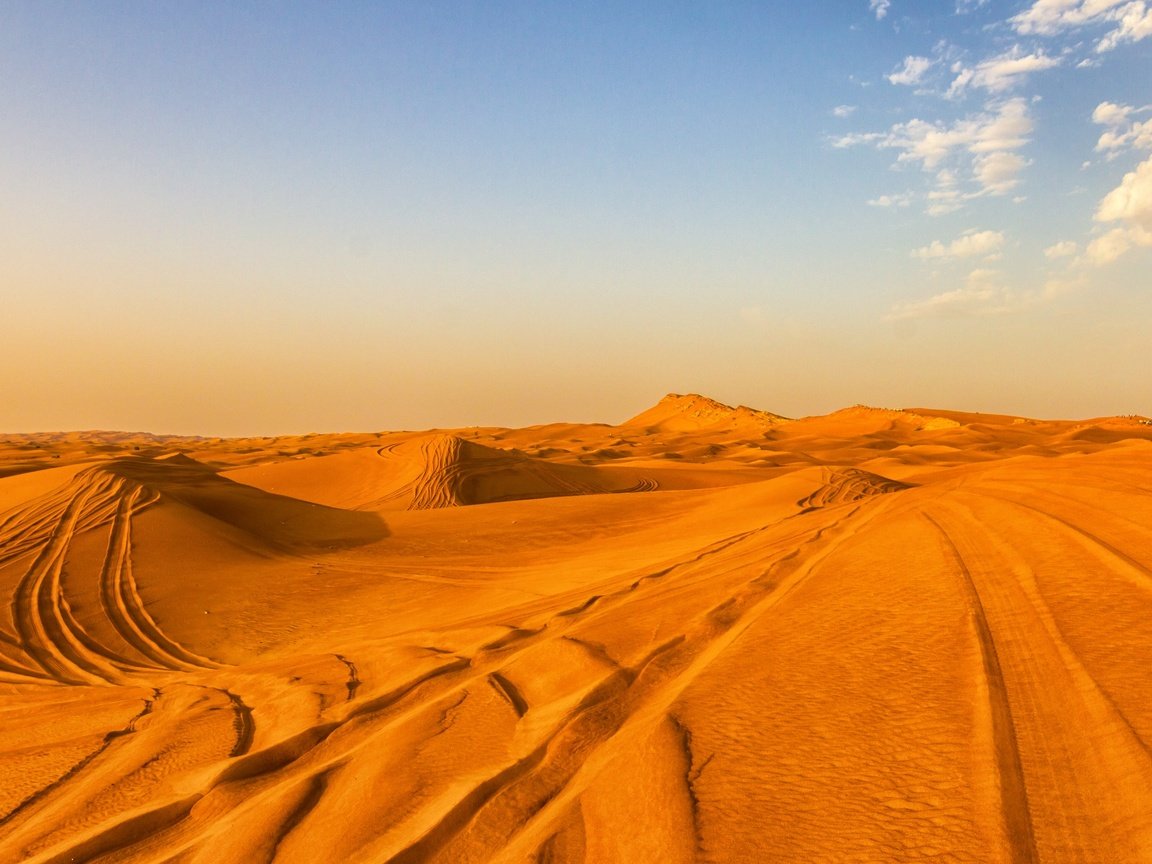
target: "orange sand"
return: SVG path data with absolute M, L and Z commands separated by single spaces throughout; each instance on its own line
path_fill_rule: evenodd
M 672 396 L 625 424 L 221 440 L 106 433 L 0 435 L 0 584 L 11 599 L 0 629 L 0 862 L 591 862 L 1152 862 L 1152 426 L 1139 417 L 1060 422 L 944 411 L 853 408 L 800 421 L 691 396 Z

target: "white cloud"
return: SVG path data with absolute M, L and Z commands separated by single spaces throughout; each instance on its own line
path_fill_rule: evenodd
M 840 118 L 848 118 L 857 110 L 856 106 L 846 105 L 840 105 L 833 108 L 832 111 L 833 116 Z
M 1019 34 L 1055 35 L 1064 30 L 1080 27 L 1103 20 L 1115 14 L 1116 8 L 1129 0 L 1036 0 L 1030 8 L 1009 20 Z
M 933 66 L 935 61 L 927 57 L 911 55 L 905 58 L 901 67 L 896 71 L 886 77 L 894 85 L 912 86 L 918 84 L 929 69 Z
M 1024 99 L 1018 97 L 998 104 L 994 115 L 984 114 L 968 122 L 965 126 L 966 133 L 972 139 L 971 150 L 975 153 L 985 153 L 1006 150 L 1016 150 L 1028 143 L 1033 124 L 1028 113 L 1028 106 Z
M 963 286 L 949 291 L 943 292 L 921 301 L 897 304 L 892 309 L 888 317 L 893 320 L 935 317 L 990 317 L 1018 312 L 1034 304 L 1040 298 L 1030 295 L 1020 295 L 1003 285 L 996 271 L 980 269 L 971 272 Z
M 1015 150 L 1025 145 L 1033 127 L 1024 99 L 1014 99 L 997 105 L 995 114 L 987 113 L 962 119 L 950 125 L 933 124 L 917 119 L 893 126 L 890 134 L 881 146 L 891 147 L 901 151 L 897 161 L 919 161 L 925 169 L 934 169 L 949 155 L 959 150 L 966 150 L 974 154 Z
M 1024 54 L 1020 46 L 1016 45 L 1008 52 L 980 62 L 975 68 L 960 68 L 947 93 L 948 97 L 956 97 L 969 88 L 979 88 L 994 93 L 1001 93 L 1009 90 L 1031 73 L 1048 69 L 1060 65 L 1060 59 L 1048 56 L 1041 51 L 1034 53 Z
M 869 0 L 869 8 L 875 15 L 877 20 L 881 20 L 886 16 L 891 4 L 889 0 Z
M 1100 222 L 1123 221 L 1152 230 L 1152 157 L 1149 157 L 1133 171 L 1126 174 L 1117 188 L 1108 193 L 1099 205 L 1095 218 Z
M 902 193 L 893 195 L 881 195 L 874 199 L 870 199 L 866 203 L 870 206 L 886 208 L 893 207 L 907 207 L 911 202 L 913 197 L 911 193 Z
M 1002 232 L 986 230 L 977 232 L 970 232 L 946 244 L 938 240 L 913 252 L 913 256 L 924 260 L 946 258 L 961 258 L 986 257 L 994 255 L 1002 249 L 1006 238 Z
M 915 119 L 894 125 L 886 132 L 851 133 L 834 140 L 831 144 L 838 148 L 866 145 L 897 151 L 896 163 L 916 165 L 935 176 L 935 188 L 927 194 L 929 215 L 938 215 L 959 209 L 965 201 L 986 195 L 1003 195 L 1018 184 L 1018 173 L 1030 163 L 1014 152 L 1027 144 L 1033 127 L 1026 99 L 1018 97 L 989 105 L 986 112 L 968 116 L 949 124 Z
M 1113 49 L 1123 42 L 1137 42 L 1152 35 L 1152 8 L 1147 0 L 1035 0 L 1032 6 L 1009 20 L 1018 34 L 1025 35 L 1053 36 L 1063 32 L 1087 27 L 1104 28 L 1108 31 L 1096 42 L 1096 52 L 1105 52 Z
M 1149 105 L 1138 109 L 1131 106 L 1102 101 L 1092 113 L 1093 122 L 1108 128 L 1101 135 L 1095 147 L 1096 151 L 1106 153 L 1109 160 L 1130 149 L 1145 150 L 1152 150 L 1152 119 L 1142 122 L 1131 118 L 1135 114 L 1145 113 L 1152 109 Z
M 966 14 L 987 5 L 990 0 L 957 0 L 956 5 L 956 14 Z
M 1142 123 L 1136 122 L 1123 131 L 1106 131 L 1100 136 L 1095 149 L 1101 152 L 1108 152 L 1111 156 L 1130 148 L 1152 150 L 1152 119 Z
M 1128 117 L 1133 110 L 1131 106 L 1117 104 L 1106 101 L 1099 104 L 1093 111 L 1092 118 L 1094 123 L 1107 126 L 1119 126 L 1126 122 Z
M 1152 156 L 1124 176 L 1120 184 L 1102 199 L 1095 215 L 1095 220 L 1102 223 L 1120 223 L 1117 227 L 1091 241 L 1086 250 L 1086 257 L 1091 263 L 1104 264 L 1111 262 L 1135 247 L 1152 247 Z
M 831 140 L 831 143 L 834 148 L 843 149 L 863 144 L 878 144 L 886 138 L 885 133 L 850 133 Z
M 978 157 L 974 164 L 974 173 L 981 186 L 991 194 L 998 195 L 1004 194 L 1017 186 L 1019 182 L 1018 175 L 1030 162 L 1014 152 L 1000 151 Z
M 1116 28 L 1099 40 L 1096 46 L 1097 52 L 1105 52 L 1113 49 L 1123 42 L 1138 42 L 1152 35 L 1152 8 L 1142 2 L 1131 2 L 1124 6 Z
M 973 196 L 960 193 L 954 190 L 934 190 L 928 194 L 927 198 L 929 203 L 925 210 L 928 215 L 935 217 L 945 215 L 956 211 L 962 208 L 965 201 L 970 200 Z
M 1093 239 L 1086 248 L 1085 257 L 1091 263 L 1101 266 L 1116 260 L 1132 248 L 1133 242 L 1129 230 L 1122 228 L 1117 228 Z
M 1044 250 L 1044 255 L 1050 259 L 1055 259 L 1075 256 L 1079 250 L 1078 244 L 1072 241 L 1060 241 Z

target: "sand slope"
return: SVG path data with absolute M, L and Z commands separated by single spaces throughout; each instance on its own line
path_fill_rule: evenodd
M 1152 428 L 1137 418 L 1034 422 L 942 411 L 857 409 L 793 421 L 741 415 L 688 423 L 680 397 L 657 405 L 642 423 L 224 441 L 113 436 L 7 436 L 0 496 L 0 586 L 10 599 L 0 638 L 0 862 L 888 862 L 1144 862 L 1152 852 Z

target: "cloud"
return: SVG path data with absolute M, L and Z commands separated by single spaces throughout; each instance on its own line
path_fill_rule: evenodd
M 881 195 L 874 199 L 870 199 L 866 203 L 870 206 L 887 208 L 890 207 L 908 207 L 913 197 L 911 193 L 901 193 L 893 195 Z
M 1033 124 L 1029 116 L 1027 101 L 1018 97 L 998 104 L 995 114 L 985 114 L 965 122 L 962 127 L 966 136 L 971 139 L 970 150 L 975 153 L 987 153 L 999 151 L 1019 149 L 1028 143 Z
M 1019 183 L 1018 174 L 1031 163 L 1015 152 L 998 151 L 979 157 L 974 162 L 974 171 L 976 178 L 983 188 L 993 195 L 1001 195 L 1016 187 Z
M 1072 241 L 1060 241 L 1044 250 L 1044 255 L 1050 259 L 1057 259 L 1075 256 L 1079 250 L 1078 244 Z
M 1108 152 L 1111 157 L 1128 148 L 1152 150 L 1152 119 L 1141 123 L 1134 123 L 1122 132 L 1118 131 L 1106 131 L 1100 136 L 1095 149 L 1101 152 Z
M 844 149 L 864 144 L 875 144 L 879 145 L 887 137 L 885 133 L 878 133 L 871 132 L 867 133 L 849 133 L 831 140 L 832 146 L 837 149 Z
M 1017 45 L 1004 54 L 982 61 L 974 68 L 960 67 L 946 95 L 954 98 L 970 88 L 983 89 L 993 93 L 1001 93 L 1011 89 L 1031 73 L 1052 68 L 1060 65 L 1061 59 L 1048 56 L 1042 52 L 1024 54 L 1021 47 Z
M 990 0 L 957 0 L 956 5 L 956 14 L 966 14 L 981 8 L 987 4 Z
M 1097 52 L 1105 52 L 1113 49 L 1123 42 L 1138 42 L 1152 35 L 1152 7 L 1142 2 L 1130 2 L 1123 8 L 1117 27 L 1099 41 L 1096 46 Z
M 1131 106 L 1117 104 L 1106 101 L 1099 104 L 1093 112 L 1092 119 L 1094 123 L 1107 126 L 1116 126 L 1124 124 L 1133 110 Z
M 960 258 L 983 257 L 994 255 L 1002 249 L 1006 238 L 1002 232 L 986 230 L 978 232 L 970 232 L 947 244 L 937 240 L 926 246 L 914 251 L 913 256 L 924 260 L 946 258 Z
M 958 209 L 965 201 L 986 195 L 1002 195 L 1019 184 L 1018 175 L 1030 162 L 1013 152 L 1028 144 L 1033 127 L 1026 99 L 1016 98 L 990 104 L 985 112 L 965 117 L 951 123 L 931 122 L 915 119 L 893 125 L 887 132 L 852 133 L 833 140 L 833 146 L 839 148 L 865 145 L 897 151 L 896 165 L 911 164 L 935 175 L 935 187 L 927 196 L 930 215 L 937 215 Z
M 1124 221 L 1152 230 L 1152 157 L 1149 157 L 1133 171 L 1126 174 L 1117 188 L 1108 193 L 1101 202 L 1095 217 L 1098 222 Z
M 929 69 L 933 66 L 935 61 L 927 57 L 911 55 L 905 58 L 901 67 L 896 71 L 886 77 L 894 85 L 912 86 L 918 84 Z
M 1113 262 L 1127 252 L 1133 245 L 1127 229 L 1117 228 L 1093 239 L 1087 246 L 1085 252 L 1085 257 L 1090 263 L 1100 266 Z
M 1099 104 L 1092 114 L 1094 123 L 1108 127 L 1098 140 L 1095 150 L 1106 154 L 1106 158 L 1111 159 L 1130 149 L 1145 150 L 1152 150 L 1152 119 L 1142 122 L 1131 118 L 1135 114 L 1145 113 L 1152 110 L 1152 106 L 1146 106 L 1138 109 L 1128 105 L 1122 105 L 1105 101 Z
M 1034 304 L 1040 298 L 1030 295 L 1019 295 L 1002 284 L 999 273 L 991 270 L 978 269 L 971 272 L 962 287 L 938 294 L 921 301 L 897 304 L 893 306 L 888 316 L 889 320 L 901 320 L 936 317 L 992 317 L 1018 312 Z
M 881 20 L 886 16 L 890 6 L 890 0 L 869 0 L 869 9 L 874 13 L 877 20 Z
M 1131 172 L 1125 174 L 1120 184 L 1101 200 L 1094 218 L 1100 223 L 1120 223 L 1117 227 L 1094 239 L 1088 245 L 1085 255 L 1089 262 L 1100 265 L 1110 263 L 1134 248 L 1152 246 L 1152 157 L 1148 157 Z
M 1027 105 L 1023 99 L 1014 99 L 998 105 L 994 114 L 987 113 L 962 119 L 950 125 L 929 123 L 916 119 L 894 126 L 882 145 L 900 150 L 897 160 L 903 162 L 920 162 L 925 169 L 935 169 L 944 159 L 958 151 L 967 151 L 973 154 L 981 154 L 1015 150 L 1027 144 L 1033 125 L 1028 115 Z
M 1054 36 L 1064 32 L 1089 27 L 1107 30 L 1095 43 L 1096 52 L 1105 52 L 1113 49 L 1123 42 L 1137 42 L 1152 35 L 1152 7 L 1147 0 L 1035 0 L 1031 7 L 1008 20 L 1020 35 Z
M 831 113 L 838 118 L 848 118 L 857 110 L 856 106 L 846 105 L 840 105 L 833 108 Z

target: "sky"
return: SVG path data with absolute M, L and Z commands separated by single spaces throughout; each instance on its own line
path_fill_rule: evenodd
M 1152 0 L 821 0 L 809 3 L 561 2 L 78 2 L 3 0 L 0 24 L 0 432 L 108 429 L 221 436 L 624 420 L 671 392 L 694 392 L 795 417 L 859 403 L 1077 418 L 1152 410 Z

